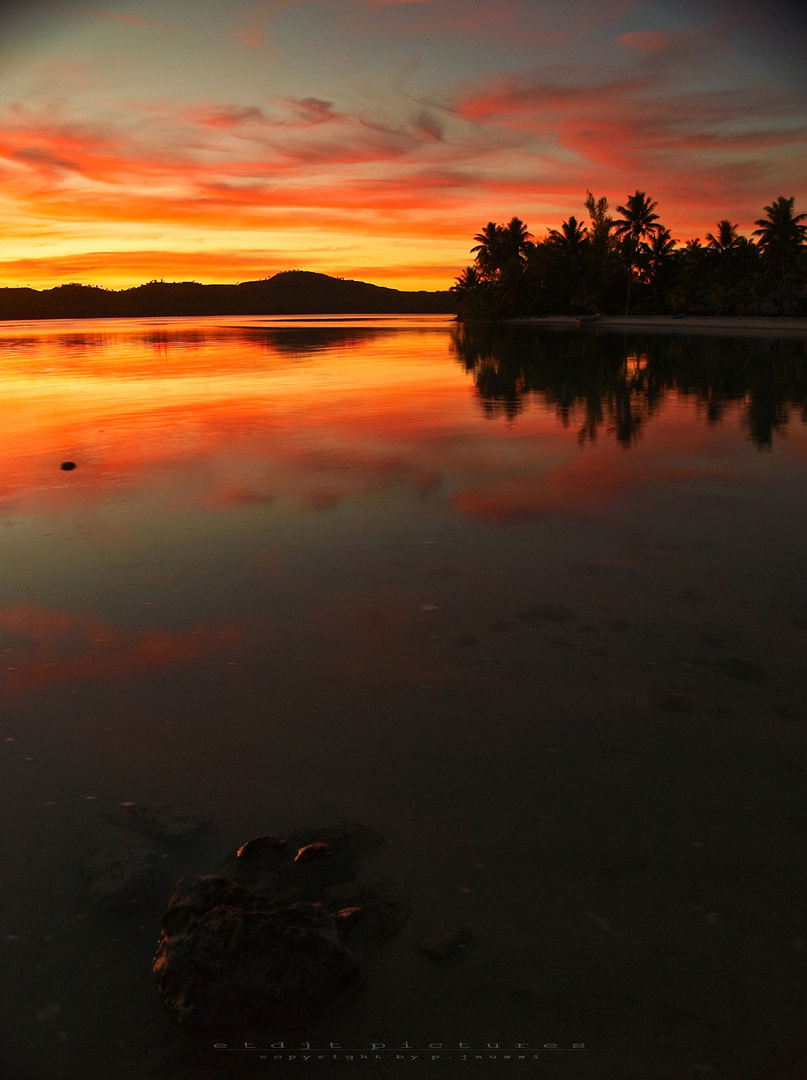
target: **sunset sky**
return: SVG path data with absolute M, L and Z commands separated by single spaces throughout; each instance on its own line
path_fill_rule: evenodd
M 299 267 L 404 288 L 447 288 L 470 257 L 471 237 L 487 222 L 523 218 L 538 238 L 571 214 L 584 218 L 586 190 L 608 197 L 613 209 L 638 187 L 658 202 L 660 218 L 679 240 L 702 236 L 727 216 L 749 235 L 764 206 L 782 195 L 796 197 L 796 211 L 807 211 L 807 22 L 801 4 L 778 0 L 281 0 L 30 0 L 0 5 L 0 286 L 48 287 L 70 281 L 120 288 L 150 280 L 244 281 Z

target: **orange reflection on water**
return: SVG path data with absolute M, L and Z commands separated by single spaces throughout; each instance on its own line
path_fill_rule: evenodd
M 311 505 L 321 505 L 386 481 L 392 475 L 411 475 L 420 488 L 435 482 L 431 450 L 476 418 L 468 381 L 448 359 L 442 318 L 392 334 L 377 322 L 366 328 L 317 327 L 326 340 L 318 348 L 307 327 L 288 325 L 248 330 L 231 325 L 201 333 L 175 319 L 170 329 L 105 326 L 104 330 L 63 333 L 38 331 L 39 338 L 13 337 L 6 326 L 0 383 L 6 426 L 20 452 L 0 476 L 0 497 L 7 510 L 22 513 L 103 500 L 117 488 L 133 489 L 158 481 L 163 490 L 171 489 L 171 505 L 218 505 L 295 495 Z M 78 463 L 74 473 L 61 473 L 58 465 L 67 458 Z
M 96 677 L 115 677 L 140 673 L 196 659 L 238 639 L 237 631 L 232 627 L 200 626 L 181 634 L 158 629 L 141 632 L 129 632 L 109 624 L 90 614 L 76 615 L 26 602 L 0 609 L 0 629 L 9 632 L 17 641 L 15 647 L 4 649 L 0 675 L 0 689 L 7 700 L 52 684 Z
M 651 409 L 639 396 L 632 402 L 642 453 L 615 446 L 608 415 L 598 413 L 597 424 L 576 404 L 559 419 L 556 404 L 529 393 L 517 417 L 485 414 L 471 375 L 452 356 L 446 318 L 430 316 L 411 319 L 322 319 L 94 320 L 87 323 L 5 324 L 0 330 L 0 397 L 6 434 L 18 451 L 0 473 L 0 503 L 7 514 L 60 513 L 148 495 L 166 516 L 192 508 L 219 509 L 291 499 L 304 508 L 319 510 L 402 483 L 416 493 L 434 492 L 458 513 L 499 521 L 545 513 L 590 514 L 637 486 L 703 478 L 730 479 L 745 468 L 739 404 L 726 405 L 720 425 L 710 427 L 689 400 L 672 391 Z M 804 453 L 804 426 L 792 425 L 781 454 Z M 645 353 L 632 352 L 625 362 L 640 375 L 648 361 Z M 78 463 L 75 472 L 61 472 L 58 465 L 67 458 Z
M 457 511 L 479 518 L 503 523 L 548 514 L 588 516 L 621 502 L 639 489 L 697 482 L 742 483 L 754 482 L 741 467 L 742 443 L 736 440 L 731 452 L 724 452 L 722 431 L 710 429 L 687 412 L 671 410 L 644 435 L 641 454 L 629 451 L 603 437 L 597 446 L 588 446 L 572 456 L 553 461 L 548 468 L 540 469 L 537 454 L 533 459 L 535 469 L 502 474 L 467 485 L 454 496 L 452 504 Z M 739 426 L 739 410 L 737 406 L 729 417 Z M 802 436 L 801 452 L 807 451 L 807 438 Z

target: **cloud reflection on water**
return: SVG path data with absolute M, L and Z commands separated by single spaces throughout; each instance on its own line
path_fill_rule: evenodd
M 6 701 L 53 684 L 91 678 L 114 678 L 166 667 L 197 659 L 221 648 L 223 642 L 232 643 L 238 640 L 238 631 L 233 627 L 200 626 L 182 633 L 176 633 L 162 629 L 135 632 L 114 626 L 89 612 L 80 614 L 52 609 L 35 603 L 25 602 L 0 609 L 0 634 L 14 645 L 2 651 L 14 664 L 0 665 L 0 691 Z

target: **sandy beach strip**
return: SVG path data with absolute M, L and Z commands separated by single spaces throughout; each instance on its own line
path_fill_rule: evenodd
M 687 316 L 676 318 L 669 316 L 605 316 L 589 321 L 588 317 L 582 321 L 579 316 L 563 316 L 559 315 L 507 320 L 514 323 L 559 329 L 578 329 L 604 331 L 633 331 L 669 334 L 700 334 L 724 336 L 781 336 L 807 339 L 807 317 L 770 316 Z

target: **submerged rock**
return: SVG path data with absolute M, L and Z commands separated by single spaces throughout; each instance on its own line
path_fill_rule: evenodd
M 211 830 L 211 822 L 164 805 L 155 805 L 133 802 L 124 802 L 106 815 L 108 820 L 119 827 L 134 830 L 153 840 L 184 846 L 194 843 Z
M 348 944 L 352 954 L 361 963 L 366 963 L 386 942 L 399 933 L 412 914 L 412 906 L 406 897 L 394 886 L 388 883 L 364 884 L 358 882 L 336 888 L 328 892 L 323 900 L 323 906 L 334 914 L 340 936 Z
M 84 876 L 89 881 L 88 896 L 93 903 L 110 910 L 153 904 L 164 892 L 167 883 L 157 864 L 156 852 L 140 848 L 126 848 L 111 846 L 99 851 L 89 859 L 84 869 Z
M 187 875 L 176 886 L 162 920 L 163 928 L 152 967 L 164 1001 L 179 1022 L 190 1028 L 208 1029 L 259 1028 L 272 1033 L 303 1029 L 319 1017 L 344 989 L 356 981 L 361 971 L 340 940 L 334 918 L 318 904 L 273 900 L 223 877 Z
M 419 946 L 422 951 L 434 959 L 447 960 L 468 946 L 472 940 L 472 934 L 466 927 L 460 926 L 453 930 L 447 931 L 434 931 L 426 935 L 421 941 Z

